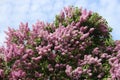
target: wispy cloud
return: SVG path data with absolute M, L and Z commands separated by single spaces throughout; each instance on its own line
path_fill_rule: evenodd
M 3 32 L 5 29 L 6 31 L 8 26 L 16 28 L 18 28 L 20 22 L 28 22 L 30 25 L 35 23 L 37 19 L 47 22 L 52 22 L 54 20 L 54 16 L 59 13 L 60 10 L 64 8 L 63 7 L 71 5 L 86 8 L 89 10 L 91 10 L 97 12 L 101 15 L 106 18 L 111 27 L 114 29 L 112 33 L 114 39 L 120 39 L 120 33 L 119 29 L 120 23 L 119 25 L 120 17 L 120 1 L 118 0 L 112 0 L 114 1 L 106 0 L 73 0 L 15 0 L 17 1 L 9 0 L 1 0 L 0 3 L 0 15 L 0 43 L 3 43 L 5 36 L 4 32 Z

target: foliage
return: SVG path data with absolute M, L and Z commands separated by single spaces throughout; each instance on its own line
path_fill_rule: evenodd
M 0 78 L 4 80 L 48 80 L 46 79 L 55 80 L 106 80 L 110 78 L 113 80 L 118 79 L 120 79 L 119 73 L 120 73 L 119 57 L 120 51 L 120 41 L 113 41 L 112 36 L 111 37 L 110 33 L 112 30 L 112 28 L 108 26 L 108 24 L 106 20 L 101 16 L 97 13 L 80 8 L 76 7 L 68 6 L 70 7 L 67 7 L 57 15 L 53 23 L 45 23 L 41 21 L 38 21 L 33 27 L 31 31 L 29 27 L 28 28 L 28 23 L 25 24 L 21 23 L 19 29 L 11 29 L 10 27 L 6 33 L 8 35 L 6 38 L 6 46 L 2 47 L 1 47 L 0 51 L 4 56 L 2 60 L 2 63 L 0 63 Z

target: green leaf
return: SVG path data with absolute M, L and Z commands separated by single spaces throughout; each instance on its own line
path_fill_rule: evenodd
M 109 32 L 112 32 L 113 28 L 110 27 L 108 28 Z

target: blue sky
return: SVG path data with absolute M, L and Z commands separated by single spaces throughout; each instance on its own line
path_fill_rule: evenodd
M 18 28 L 20 23 L 21 22 L 25 23 L 27 22 L 29 23 L 29 27 L 30 26 L 36 22 L 38 20 L 44 21 L 47 22 L 52 22 L 54 19 L 55 15 L 59 13 L 65 6 L 74 5 L 72 6 L 82 7 L 92 11 L 97 12 L 107 20 L 109 24 L 113 29 L 112 35 L 114 40 L 120 40 L 120 0 L 87 0 L 13 0 L 0 0 L 0 45 L 2 45 L 5 40 L 5 36 L 4 31 L 6 31 L 8 29 L 8 25 L 9 27 Z

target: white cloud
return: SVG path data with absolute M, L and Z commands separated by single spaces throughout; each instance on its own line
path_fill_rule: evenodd
M 0 39 L 0 46 L 2 46 L 4 44 L 5 38 L 6 35 L 2 32 L 0 32 L 0 36 L 1 34 Z

